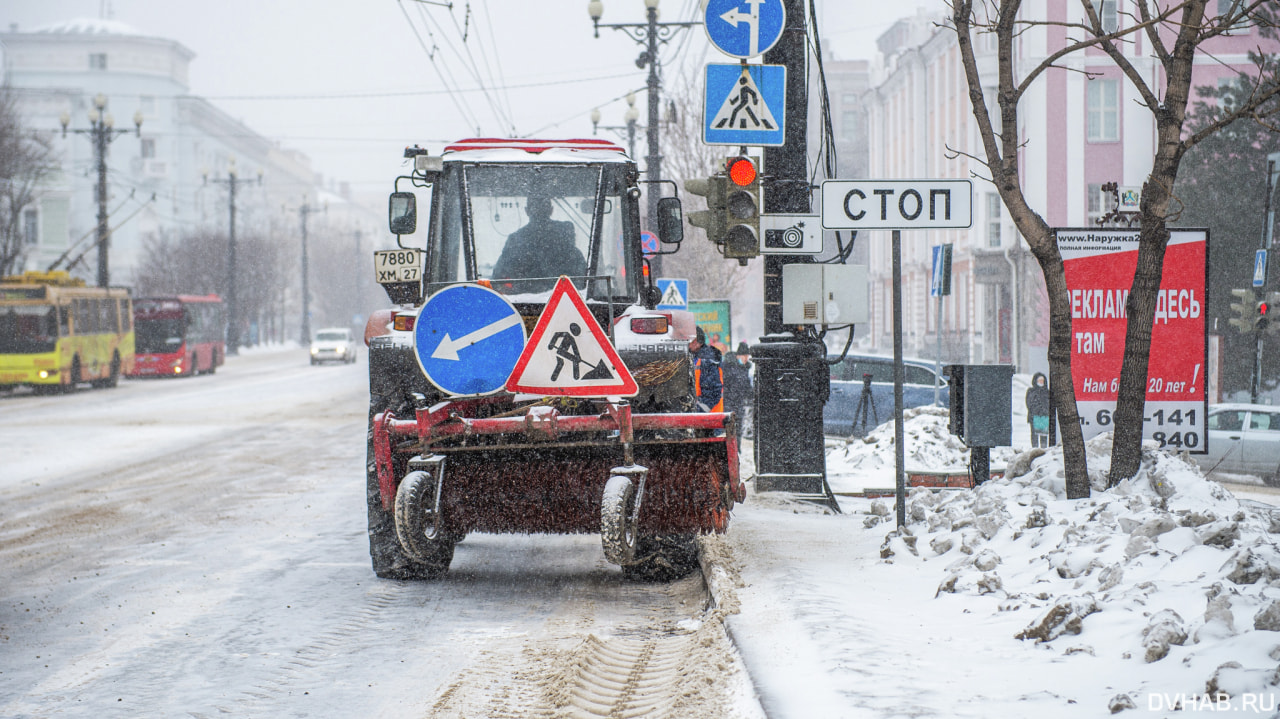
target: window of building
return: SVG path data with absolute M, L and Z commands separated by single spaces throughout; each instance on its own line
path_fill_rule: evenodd
M 156 114 L 156 100 L 155 96 L 149 95 L 141 95 L 139 99 L 139 109 L 143 114 L 144 116 L 151 117 Z
M 1087 129 L 1087 139 L 1092 142 L 1113 142 L 1119 140 L 1119 81 L 1115 79 L 1092 79 L 1087 84 L 1087 104 L 1088 108 Z
M 857 104 L 857 95 L 853 93 L 843 93 L 841 99 L 842 106 L 850 107 Z
M 140 156 L 144 159 L 151 159 L 155 157 L 155 142 L 154 138 L 143 138 L 140 142 Z
M 1113 197 L 1111 193 L 1104 191 L 1100 184 L 1091 184 L 1087 185 L 1088 215 L 1088 224 L 1092 226 L 1097 225 L 1102 217 L 1113 210 Z
M 988 224 L 987 233 L 988 247 L 1001 247 L 1002 202 L 998 193 L 987 193 L 987 220 Z
M 1117 10 L 1118 0 L 1101 0 L 1099 12 L 1103 30 L 1106 33 L 1113 33 L 1117 31 L 1119 27 L 1118 12 Z
M 859 131 L 858 112 L 847 110 L 841 113 L 840 136 L 842 140 L 851 140 L 855 139 Z
M 39 236 L 39 212 L 35 209 L 26 209 L 23 214 L 23 239 L 26 245 L 31 246 L 38 244 Z
M 105 71 L 107 68 L 107 55 L 104 53 L 91 53 L 89 56 L 89 68 L 92 70 L 100 70 Z

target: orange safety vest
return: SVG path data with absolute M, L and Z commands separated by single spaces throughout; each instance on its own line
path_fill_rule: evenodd
M 718 364 L 717 369 L 719 376 L 721 388 L 720 399 L 709 411 L 714 412 L 724 412 L 723 366 Z M 697 358 L 694 367 L 694 380 L 697 396 L 701 399 L 701 358 Z

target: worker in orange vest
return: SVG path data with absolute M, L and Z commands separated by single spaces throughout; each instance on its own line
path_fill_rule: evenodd
M 713 347 L 706 344 L 705 331 L 697 326 L 694 339 L 689 342 L 688 348 L 691 354 L 694 371 L 694 381 L 699 410 L 709 412 L 722 412 L 724 407 L 723 396 L 723 377 L 721 365 L 721 353 Z

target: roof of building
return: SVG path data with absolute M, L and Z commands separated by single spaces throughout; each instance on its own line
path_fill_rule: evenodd
M 37 27 L 31 33 L 46 34 L 75 35 L 114 35 L 144 37 L 155 37 L 149 33 L 145 33 L 126 23 L 114 20 L 82 17 Z

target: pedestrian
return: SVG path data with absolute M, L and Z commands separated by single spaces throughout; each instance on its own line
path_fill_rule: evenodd
M 724 382 L 723 392 L 726 411 L 733 412 L 736 417 L 737 435 L 740 439 L 747 420 L 747 410 L 752 398 L 752 383 L 750 373 L 751 366 L 748 345 L 740 341 L 735 354 L 730 354 L 722 361 L 722 371 Z
M 1046 376 L 1042 373 L 1036 372 L 1033 377 L 1031 387 L 1026 391 L 1025 401 L 1027 412 L 1027 420 L 1030 426 L 1031 443 L 1033 447 L 1041 447 L 1045 448 L 1049 447 L 1050 396 Z
M 693 365 L 695 391 L 697 395 L 698 410 L 706 412 L 724 412 L 723 387 L 723 378 L 720 352 L 706 343 L 705 331 L 700 327 L 696 327 L 695 338 L 689 342 L 688 349 L 692 356 L 691 360 Z

